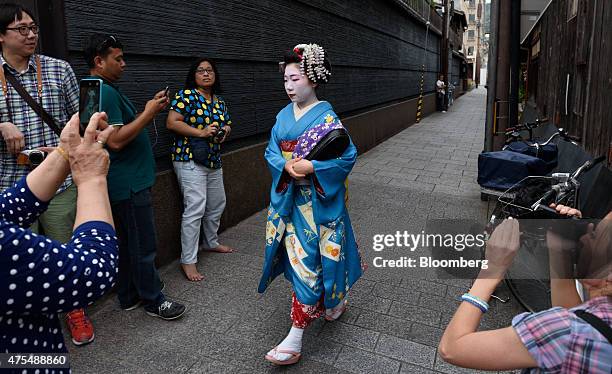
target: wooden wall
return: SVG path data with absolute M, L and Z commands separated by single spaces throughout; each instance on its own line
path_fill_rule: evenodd
M 570 0 L 559 0 L 552 2 L 523 46 L 529 48 L 529 63 L 527 85 L 529 93 L 535 101 L 540 112 L 551 119 L 559 127 L 563 127 L 569 130 L 570 134 L 580 137 L 582 145 L 588 153 L 596 156 L 608 154 L 612 139 L 612 62 L 612 8 L 607 0 L 579 0 L 576 17 L 572 17 L 568 7 Z M 612 162 L 612 155 L 608 155 L 608 163 Z M 536 56 L 538 47 L 541 52 Z M 569 87 L 567 84 L 569 74 Z

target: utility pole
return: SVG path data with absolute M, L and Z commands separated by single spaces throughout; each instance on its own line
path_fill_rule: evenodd
M 495 98 L 498 104 L 494 108 L 495 115 L 494 118 L 494 127 L 493 150 L 501 150 L 505 140 L 502 134 L 508 126 L 509 114 L 510 58 L 510 43 L 511 37 L 510 33 L 511 29 L 511 1 L 498 0 L 499 12 L 498 22 L 497 53 L 496 89 Z
M 497 115 L 494 109 L 496 99 L 497 85 L 497 67 L 498 41 L 499 33 L 498 29 L 499 11 L 499 0 L 492 0 L 491 4 L 489 36 L 489 45 L 487 80 L 487 97 L 486 114 L 484 151 L 487 152 L 493 151 L 494 129 L 495 116 Z
M 520 76 L 521 71 L 520 64 L 520 27 L 521 5 L 521 1 L 512 1 L 510 10 L 511 14 L 510 31 L 510 67 L 509 90 L 509 103 L 508 120 L 509 126 L 515 126 L 518 122 L 518 112 Z

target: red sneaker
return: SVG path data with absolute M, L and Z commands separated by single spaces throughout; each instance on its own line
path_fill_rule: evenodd
M 93 326 L 90 319 L 85 313 L 85 309 L 77 309 L 70 312 L 66 315 L 66 321 L 69 328 L 73 343 L 78 346 L 87 344 L 92 342 L 95 338 Z

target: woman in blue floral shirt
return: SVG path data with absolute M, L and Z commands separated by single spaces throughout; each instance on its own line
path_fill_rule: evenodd
M 221 157 L 221 145 L 230 134 L 232 122 L 225 101 L 217 95 L 220 91 L 219 74 L 213 59 L 201 58 L 193 63 L 187 75 L 185 87 L 176 94 L 172 102 L 167 121 L 167 128 L 175 134 L 171 150 L 171 156 L 184 201 L 184 208 L 181 227 L 181 243 L 182 247 L 181 264 L 187 278 L 191 281 L 201 281 L 204 277 L 196 268 L 200 229 L 205 234 L 202 239 L 203 247 L 218 252 L 233 252 L 232 248 L 219 244 L 217 233 L 226 201 L 223 180 Z

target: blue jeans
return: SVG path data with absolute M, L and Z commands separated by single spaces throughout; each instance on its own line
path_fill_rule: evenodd
M 161 281 L 157 270 L 155 266 L 156 246 L 155 230 L 150 188 L 131 194 L 130 199 L 113 202 L 111 204 L 119 245 L 119 261 L 118 296 L 121 306 L 126 307 L 133 305 L 140 299 L 150 303 L 161 304 L 165 299 L 161 291 Z

